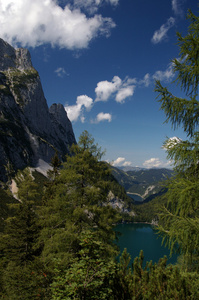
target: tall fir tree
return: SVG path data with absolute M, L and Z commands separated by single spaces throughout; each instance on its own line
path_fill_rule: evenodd
M 39 196 L 37 190 L 37 185 L 34 181 L 29 169 L 22 171 L 24 172 L 19 171 L 15 179 L 17 183 L 18 189 L 17 196 L 18 200 L 14 203 L 9 205 L 15 212 L 12 217 L 9 217 L 5 222 L 5 228 L 2 240 L 4 241 L 4 254 L 7 259 L 15 262 L 20 265 L 26 264 L 26 262 L 33 260 L 34 255 L 35 253 L 34 246 L 39 230 L 37 225 L 38 217 L 35 211 L 36 204 L 38 200 Z
M 176 247 L 183 255 L 183 259 L 185 267 L 191 270 L 198 269 L 199 255 L 199 160 L 199 134 L 198 130 L 199 118 L 199 105 L 198 96 L 199 74 L 199 17 L 194 15 L 190 10 L 188 16 L 190 23 L 187 34 L 184 38 L 180 33 L 177 34 L 178 38 L 178 43 L 180 51 L 179 58 L 172 60 L 174 71 L 177 75 L 175 82 L 180 85 L 181 90 L 185 93 L 185 98 L 180 98 L 175 96 L 157 80 L 155 90 L 158 94 L 159 100 L 162 109 L 167 117 L 165 122 L 170 122 L 174 129 L 180 126 L 184 129 L 188 139 L 184 141 L 178 138 L 167 139 L 164 144 L 169 159 L 173 161 L 175 173 L 175 177 L 170 180 L 168 184 L 168 191 L 166 195 L 168 202 L 168 206 L 164 208 L 160 215 L 159 230 L 172 252 Z
M 49 186 L 44 197 L 44 204 L 40 211 L 42 231 L 40 237 L 40 243 L 44 245 L 43 254 L 42 254 L 47 265 L 53 264 L 55 258 L 62 261 L 62 264 L 66 266 L 72 257 L 76 256 L 79 252 L 81 247 L 80 244 L 82 233 L 88 230 L 95 231 L 95 237 L 105 245 L 106 249 L 104 256 L 115 256 L 115 247 L 113 242 L 115 234 L 112 228 L 114 223 L 119 220 L 119 216 L 115 210 L 107 204 L 107 196 L 109 189 L 109 183 L 107 180 L 109 177 L 110 171 L 107 164 L 99 160 L 102 155 L 101 149 L 94 142 L 94 140 L 85 130 L 80 137 L 78 144 L 71 147 L 71 155 L 66 157 L 66 161 L 60 170 L 60 173 Z
M 47 173 L 49 179 L 52 180 L 58 175 L 60 166 L 61 166 L 61 161 L 59 157 L 58 152 L 56 151 L 53 157 L 52 157 L 50 165 L 51 165 L 52 169 L 49 169 Z
M 22 171 L 24 172 L 19 171 L 15 179 L 17 183 L 18 189 L 17 195 L 18 199 L 15 204 L 11 204 L 13 215 L 5 220 L 4 232 L 0 235 L 1 271 L 1 278 L 0 295 L 5 299 L 13 299 L 17 300 L 24 299 L 36 299 L 36 295 L 39 294 L 40 286 L 44 286 L 45 278 L 39 274 L 42 273 L 42 265 L 41 260 L 39 263 L 39 257 L 41 253 L 41 248 L 38 246 L 37 241 L 40 229 L 38 223 L 39 218 L 36 209 L 38 203 L 41 203 L 40 195 L 38 193 L 38 187 L 29 169 Z

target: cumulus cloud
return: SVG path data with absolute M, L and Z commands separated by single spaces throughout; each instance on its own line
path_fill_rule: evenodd
M 169 29 L 173 27 L 175 23 L 175 18 L 171 17 L 170 17 L 165 24 L 162 25 L 159 30 L 155 31 L 152 38 L 152 42 L 155 44 L 156 44 L 162 41 L 167 37 L 167 33 Z
M 165 71 L 160 71 L 160 70 L 155 72 L 153 76 L 153 79 L 162 81 L 166 81 L 167 82 L 171 80 L 175 75 L 173 71 L 173 65 L 174 64 L 170 63 Z
M 150 159 L 145 161 L 143 164 L 144 167 L 147 168 L 155 168 L 166 167 L 170 166 L 171 162 L 169 161 L 165 163 L 165 162 L 160 161 L 160 159 L 158 158 L 150 158 Z
M 85 108 L 88 112 L 90 110 L 93 104 L 93 99 L 89 97 L 86 95 L 80 95 L 82 96 L 78 96 L 77 99 L 76 104 L 71 106 L 67 105 L 65 107 L 66 112 L 67 112 L 68 117 L 72 123 L 72 121 L 77 121 L 79 118 L 83 124 L 85 120 L 84 114 L 84 110 Z
M 104 121 L 106 121 L 111 122 L 112 120 L 112 115 L 109 113 L 104 113 L 102 112 L 98 114 L 95 121 L 94 122 L 94 123 L 98 123 Z
M 143 164 L 143 166 L 147 168 L 158 167 L 162 164 L 161 163 L 159 159 L 160 158 L 152 158 L 148 160 L 146 160 Z
M 76 121 L 80 120 L 83 123 L 85 120 L 85 115 L 84 117 L 85 108 L 88 112 L 98 101 L 102 101 L 107 102 L 110 98 L 114 98 L 116 102 L 120 103 L 124 103 L 127 97 L 133 96 L 135 91 L 136 87 L 148 87 L 154 80 L 160 80 L 164 82 L 168 82 L 173 79 L 174 75 L 172 62 L 167 67 L 164 71 L 159 70 L 152 74 L 147 73 L 142 79 L 131 78 L 127 77 L 123 80 L 116 76 L 113 77 L 112 81 L 101 81 L 97 83 L 97 87 L 95 88 L 96 98 L 94 102 L 92 98 L 84 95 L 77 97 L 76 104 L 71 106 L 67 105 L 65 108 L 67 112 L 68 116 L 71 121 Z M 112 122 L 112 116 L 110 113 L 106 113 L 100 112 L 95 119 L 91 119 L 91 123 L 96 124 L 100 122 L 105 121 Z M 58 68 L 56 73 L 64 73 L 62 68 Z
M 95 89 L 96 97 L 95 102 L 102 101 L 106 102 L 107 101 L 111 98 L 115 99 L 116 102 L 120 103 L 124 103 L 127 98 L 134 95 L 135 90 L 137 86 L 141 86 L 148 87 L 153 81 L 158 79 L 159 80 L 167 82 L 171 80 L 174 77 L 173 66 L 171 62 L 164 71 L 159 70 L 157 71 L 152 75 L 148 73 L 144 75 L 144 78 L 142 79 L 131 78 L 127 77 L 123 80 L 120 77 L 116 76 L 113 77 L 112 81 L 106 81 L 108 80 L 101 81 L 97 83 L 97 87 Z
M 125 161 L 123 164 L 123 166 L 132 166 L 132 162 L 130 161 Z
M 56 69 L 55 72 L 57 76 L 62 78 L 67 74 L 64 68 L 60 67 Z
M 85 106 L 88 111 L 91 107 L 92 107 L 93 101 L 94 100 L 86 95 L 80 95 L 82 96 L 78 96 L 77 99 L 77 105 Z
M 135 86 L 126 86 L 128 87 L 124 87 L 120 89 L 117 93 L 116 98 L 115 97 L 116 102 L 123 103 L 126 98 L 133 95 L 134 94 Z
M 53 46 L 57 46 L 61 48 L 74 49 L 80 49 L 88 47 L 90 41 L 94 38 L 101 34 L 105 35 L 109 35 L 111 30 L 115 25 L 111 18 L 104 18 L 100 15 L 95 15 L 89 18 L 83 13 L 79 9 L 75 9 L 69 5 L 66 5 L 63 9 L 56 0 L 40 1 L 42 0 L 16 0 L 0 0 L 0 37 L 13 45 L 21 44 L 23 47 L 28 46 L 35 47 L 40 45 L 49 43 Z
M 66 105 L 65 108 L 71 121 L 76 121 L 80 120 L 82 123 L 86 120 L 83 113 L 86 108 L 87 111 L 91 109 L 93 105 L 99 101 L 104 101 L 104 102 L 108 101 L 111 97 L 115 99 L 116 102 L 120 103 L 124 103 L 127 97 L 133 96 L 135 91 L 136 87 L 148 87 L 154 80 L 160 80 L 164 82 L 168 82 L 173 79 L 175 75 L 173 71 L 173 66 L 171 62 L 164 71 L 158 70 L 152 75 L 148 73 L 141 79 L 131 78 L 127 77 L 122 81 L 118 76 L 114 76 L 111 82 L 106 80 L 98 83 L 95 89 L 96 97 L 95 102 L 89 97 L 85 95 L 77 97 L 76 104 L 71 106 Z M 91 120 L 91 122 L 96 124 L 102 121 L 106 121 L 111 122 L 112 120 L 112 116 L 110 113 L 106 113 L 100 112 L 94 120 Z
M 95 101 L 107 101 L 111 95 L 117 91 L 120 87 L 122 85 L 122 81 L 118 76 L 114 76 L 111 82 L 107 81 L 107 80 L 97 83 L 97 87 L 95 89 L 96 97 Z
M 126 98 L 133 95 L 135 89 L 135 85 L 136 79 L 126 78 L 122 81 L 118 76 L 114 76 L 111 82 L 107 81 L 102 81 L 98 83 L 96 88 L 95 89 L 96 97 L 95 101 L 108 101 L 110 97 L 114 97 L 117 103 L 118 102 L 123 103 Z
M 119 157 L 115 160 L 111 162 L 113 163 L 110 163 L 114 166 L 131 166 L 132 164 L 133 163 L 129 161 L 125 161 L 127 160 L 123 157 Z
M 111 165 L 116 166 L 121 165 L 123 162 L 124 164 L 125 158 L 121 157 L 119 157 L 111 163 L 113 164 Z

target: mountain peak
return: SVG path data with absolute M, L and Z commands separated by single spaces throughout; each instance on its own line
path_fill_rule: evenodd
M 49 110 L 43 91 L 38 72 L 33 68 L 29 51 L 23 48 L 15 49 L 0 38 L 0 136 L 1 140 L 0 149 L 0 180 L 6 180 L 6 169 L 8 164 L 15 170 L 29 166 L 35 167 L 39 160 L 49 163 L 56 150 L 61 158 L 69 152 L 70 146 L 76 142 L 71 123 L 62 104 L 53 104 Z
M 7 70 L 10 68 L 17 68 L 21 70 L 27 69 L 32 67 L 31 57 L 29 52 L 27 49 L 21 48 L 15 49 L 9 44 L 2 39 L 0 37 L 0 70 L 3 71 Z

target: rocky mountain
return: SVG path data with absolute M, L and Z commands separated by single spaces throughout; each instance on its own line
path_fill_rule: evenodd
M 53 104 L 49 109 L 46 101 L 41 84 L 40 78 L 38 72 L 33 68 L 29 51 L 23 48 L 15 49 L 0 38 L 0 180 L 6 180 L 6 168 L 9 173 L 12 169 L 17 170 L 29 166 L 36 167 L 38 163 L 39 159 L 49 163 L 56 150 L 61 158 L 69 151 L 69 146 L 76 142 L 71 123 L 64 108 L 61 104 Z
M 123 166 L 119 167 L 116 167 L 119 169 L 125 172 L 131 171 L 135 171 L 146 170 L 146 168 L 135 167 L 131 166 Z
M 139 201 L 149 201 L 159 194 L 163 192 L 162 182 L 172 176 L 173 172 L 172 170 L 163 168 L 157 169 L 142 169 L 138 170 L 138 169 L 126 171 L 113 167 L 112 168 L 112 174 L 117 180 L 125 189 L 128 195 L 135 199 L 136 201 L 139 197 Z

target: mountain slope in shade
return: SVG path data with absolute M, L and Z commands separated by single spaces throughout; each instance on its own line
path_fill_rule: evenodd
M 33 68 L 30 55 L 27 49 L 15 49 L 0 38 L 0 180 L 7 180 L 6 172 L 9 173 L 13 169 L 15 170 L 30 166 L 34 167 L 38 165 L 39 159 L 49 163 L 56 150 L 61 158 L 69 152 L 69 147 L 76 141 L 71 123 L 62 104 L 53 104 L 49 109 L 46 101 L 38 72 Z

